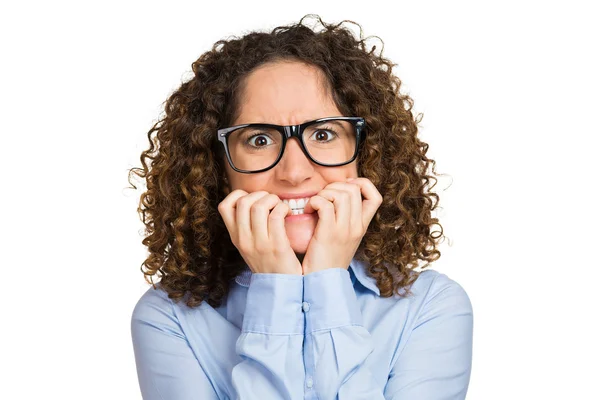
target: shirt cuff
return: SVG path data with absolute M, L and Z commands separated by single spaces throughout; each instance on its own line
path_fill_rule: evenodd
M 242 332 L 250 332 L 270 334 L 304 334 L 304 317 L 302 311 L 303 275 L 297 275 L 274 273 L 252 273 L 247 296 L 242 328 Z
M 349 270 L 335 267 L 315 272 L 304 276 L 304 301 L 303 308 L 306 318 L 306 332 L 310 333 L 318 330 L 331 329 L 342 326 L 353 325 L 362 325 L 362 316 L 357 297 L 351 279 Z

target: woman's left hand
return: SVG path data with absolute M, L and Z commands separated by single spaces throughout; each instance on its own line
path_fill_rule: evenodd
M 309 200 L 308 206 L 317 211 L 319 218 L 302 263 L 303 275 L 331 268 L 348 268 L 372 219 L 382 202 L 382 196 L 370 180 L 366 178 L 355 178 L 346 182 L 334 182 L 328 185 Z

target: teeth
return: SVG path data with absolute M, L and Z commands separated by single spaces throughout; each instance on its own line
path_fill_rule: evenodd
M 293 211 L 296 210 L 301 211 L 302 214 L 305 206 L 308 202 L 309 200 L 308 196 L 307 198 L 293 199 L 287 199 L 281 200 L 285 203 L 288 204 Z

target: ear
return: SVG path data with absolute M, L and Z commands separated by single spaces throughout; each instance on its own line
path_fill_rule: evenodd
M 226 173 L 223 177 L 224 186 L 223 187 L 223 191 L 226 196 L 230 194 L 231 192 L 231 191 L 228 179 Z

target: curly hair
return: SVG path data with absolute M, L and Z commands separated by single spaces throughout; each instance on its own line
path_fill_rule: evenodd
M 392 73 L 393 63 L 376 52 L 376 45 L 369 49 L 359 24 L 345 19 L 337 25 L 325 23 L 316 16 L 323 29 L 318 31 L 304 24 L 304 20 L 315 15 L 308 14 L 297 23 L 274 28 L 270 33 L 256 31 L 216 42 L 210 51 L 203 54 L 192 64 L 193 76 L 172 93 L 165 102 L 164 113 L 148 132 L 149 148 L 141 153 L 142 167 L 129 169 L 129 184 L 133 173 L 145 180 L 146 190 L 141 196 L 137 210 L 146 228 L 143 242 L 150 253 L 141 266 L 146 281 L 155 287 L 153 276 L 160 278 L 160 285 L 174 301 L 184 300 L 189 307 L 197 307 L 205 300 L 213 307 L 219 307 L 228 293 L 231 281 L 246 267 L 216 207 L 227 194 L 224 153 L 215 133 L 218 128 L 229 126 L 236 117 L 240 89 L 249 73 L 265 63 L 280 61 L 297 61 L 318 67 L 324 74 L 336 105 L 344 115 L 357 115 L 365 118 L 367 134 L 358 156 L 358 176 L 368 178 L 382 195 L 383 201 L 364 235 L 355 257 L 367 262 L 369 275 L 375 278 L 382 297 L 413 295 L 409 289 L 418 276 L 419 260 L 426 261 L 424 268 L 441 256 L 436 246 L 444 231 L 432 213 L 439 201 L 439 196 L 431 191 L 438 179 L 428 173 L 430 165 L 435 176 L 435 161 L 425 156 L 429 146 L 416 136 L 422 115 L 412 116 L 413 99 L 400 93 L 401 80 Z M 345 21 L 360 27 L 360 38 L 344 25 Z M 432 231 L 436 224 L 442 230 Z

